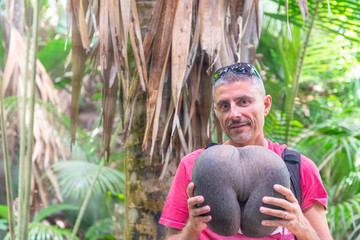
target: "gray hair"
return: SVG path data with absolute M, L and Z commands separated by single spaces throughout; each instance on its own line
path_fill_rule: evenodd
M 222 77 L 215 82 L 212 87 L 212 96 L 214 96 L 214 94 L 215 88 L 216 88 L 222 85 L 240 81 L 245 81 L 252 80 L 252 85 L 258 88 L 260 92 L 264 97 L 266 94 L 265 88 L 262 80 L 257 77 L 258 76 L 252 75 L 240 74 L 234 73 L 230 71 L 231 72 L 226 73 L 226 75 Z

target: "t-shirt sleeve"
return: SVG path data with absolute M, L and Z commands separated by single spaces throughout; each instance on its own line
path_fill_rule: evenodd
M 327 206 L 328 195 L 324 187 L 318 170 L 315 164 L 311 160 L 304 156 L 301 156 L 301 165 L 300 169 L 301 173 L 301 181 L 302 203 L 301 207 L 303 211 L 318 202 L 323 205 L 326 210 Z
M 186 190 L 188 185 L 191 181 L 191 176 L 193 163 L 189 165 L 189 158 L 197 157 L 191 155 L 185 157 L 180 163 L 168 194 L 159 223 L 173 228 L 182 229 L 186 223 L 189 216 L 187 203 L 187 199 L 188 199 Z

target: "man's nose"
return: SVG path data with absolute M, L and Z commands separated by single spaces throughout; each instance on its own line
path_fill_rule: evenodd
M 241 118 L 242 113 L 241 108 L 235 105 L 234 104 L 231 108 L 231 119 L 237 119 Z

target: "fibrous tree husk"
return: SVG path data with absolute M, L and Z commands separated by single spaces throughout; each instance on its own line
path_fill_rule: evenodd
M 135 0 L 114 0 L 108 1 L 68 0 L 68 19 L 73 19 L 73 59 L 74 79 L 72 117 L 72 141 L 74 141 L 77 111 L 76 105 L 80 99 L 77 93 L 81 87 L 81 77 L 80 70 L 84 68 L 83 64 L 87 58 L 86 53 L 91 50 L 91 59 L 99 58 L 99 62 L 94 60 L 93 68 L 101 67 L 104 83 L 111 88 L 115 82 L 119 81 L 120 107 L 123 127 L 122 135 L 124 140 L 128 136 L 133 114 L 134 104 L 128 101 L 136 101 L 139 91 L 146 92 L 146 125 L 143 140 L 143 150 L 148 152 L 151 160 L 154 153 L 157 139 L 162 139 L 160 151 L 164 157 L 173 147 L 178 158 L 194 149 L 201 147 L 211 140 L 213 124 L 210 117 L 211 87 L 208 83 L 214 70 L 219 67 L 240 61 L 245 61 L 255 64 L 256 51 L 261 33 L 262 17 L 262 6 L 259 0 L 242 1 L 238 0 L 215 1 L 211 0 L 188 0 L 184 1 L 172 0 L 156 0 L 152 12 L 152 17 L 145 36 L 141 36 L 141 28 Z M 113 131 L 114 114 L 105 114 L 113 111 L 116 99 L 108 94 L 115 94 L 115 90 L 103 91 L 104 107 L 103 121 L 107 124 L 103 131 L 103 143 L 106 151 L 110 151 L 110 137 Z M 167 81 L 171 85 L 171 104 L 175 107 L 167 109 L 167 119 L 160 120 L 160 114 L 163 110 L 163 93 Z M 129 70 L 127 46 L 129 38 L 136 67 Z M 105 77 L 109 70 L 117 74 L 114 79 L 110 73 L 111 78 Z M 300 6 L 307 13 L 306 1 L 301 1 Z M 90 39 L 95 36 L 99 37 L 95 42 Z M 82 49 L 76 50 L 81 41 Z M 201 140 L 195 140 L 195 136 L 201 136 Z M 160 128 L 161 122 L 168 123 Z M 220 138 L 221 130 L 217 129 Z M 180 143 L 175 147 L 174 142 Z M 176 137 L 178 141 L 173 141 Z

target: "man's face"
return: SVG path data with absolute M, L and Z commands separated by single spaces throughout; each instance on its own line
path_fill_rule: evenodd
M 215 109 L 222 128 L 224 132 L 229 138 L 229 143 L 238 147 L 248 145 L 263 145 L 264 141 L 264 135 L 263 130 L 264 122 L 264 118 L 268 113 L 271 107 L 271 95 L 263 96 L 258 88 L 252 84 L 252 80 L 250 78 L 249 80 L 233 82 L 228 84 L 224 84 L 217 87 L 214 92 L 214 99 Z

